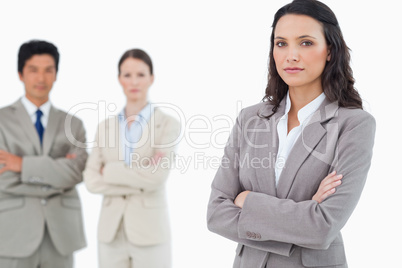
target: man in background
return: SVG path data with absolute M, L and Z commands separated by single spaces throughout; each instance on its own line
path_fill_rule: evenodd
M 83 228 L 81 205 L 75 185 L 81 182 L 87 156 L 84 146 L 85 140 L 85 132 L 82 121 L 55 108 L 49 101 L 49 94 L 56 79 L 58 69 L 59 55 L 57 48 L 52 44 L 45 41 L 33 40 L 21 45 L 18 56 L 18 74 L 25 87 L 25 95 L 16 102 L 0 110 L 0 267 L 9 268 L 73 268 L 73 252 L 86 246 Z

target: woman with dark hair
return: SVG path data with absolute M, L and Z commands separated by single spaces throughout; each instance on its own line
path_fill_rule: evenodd
M 95 145 L 88 160 L 84 176 L 85 184 L 90 192 L 103 194 L 103 201 L 98 228 L 98 236 L 99 266 L 106 268 L 129 268 L 133 267 L 148 268 L 166 268 L 171 267 L 170 232 L 169 221 L 165 192 L 165 184 L 174 156 L 174 152 L 180 132 L 180 125 L 175 119 L 167 115 L 148 101 L 148 91 L 154 79 L 152 62 L 148 54 L 139 49 L 132 49 L 123 54 L 118 65 L 118 77 L 126 98 L 126 106 L 116 117 L 112 117 L 99 124 L 95 140 Z
M 276 268 L 309 267 L 347 267 L 341 231 L 357 204 L 364 186 L 371 160 L 375 131 L 375 119 L 362 109 L 362 101 L 354 86 L 354 81 L 350 64 L 350 55 L 334 13 L 323 3 L 313 0 L 296 0 L 277 11 L 274 18 L 271 41 L 268 82 L 264 102 L 241 110 L 224 152 L 222 163 L 213 181 L 207 216 L 209 230 L 239 243 L 233 267 L 272 267 Z

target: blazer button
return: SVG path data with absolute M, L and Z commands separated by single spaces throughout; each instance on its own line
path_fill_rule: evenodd
M 252 238 L 253 236 L 251 232 L 247 231 L 246 234 L 248 238 Z
M 126 195 L 123 195 L 122 198 L 125 199 L 126 199 Z
M 41 201 L 40 201 L 43 206 L 45 206 L 47 204 L 47 200 L 45 199 L 41 199 Z

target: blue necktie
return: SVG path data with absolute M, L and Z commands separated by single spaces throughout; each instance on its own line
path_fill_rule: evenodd
M 38 109 L 36 112 L 37 118 L 35 124 L 35 126 L 39 136 L 40 142 L 42 144 L 44 129 L 43 124 L 42 126 L 41 119 L 40 121 L 42 114 L 43 116 L 43 112 L 42 111 Z

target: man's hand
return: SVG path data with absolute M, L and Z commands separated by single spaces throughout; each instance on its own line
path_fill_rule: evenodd
M 21 172 L 22 168 L 22 157 L 17 156 L 10 153 L 6 151 L 2 150 L 0 150 L 0 165 L 4 165 L 3 166 L 0 170 L 0 174 L 1 174 L 7 171 L 17 172 L 17 173 Z
M 76 154 L 72 153 L 70 155 L 70 153 L 66 155 L 66 158 L 69 159 L 75 159 L 76 158 Z

